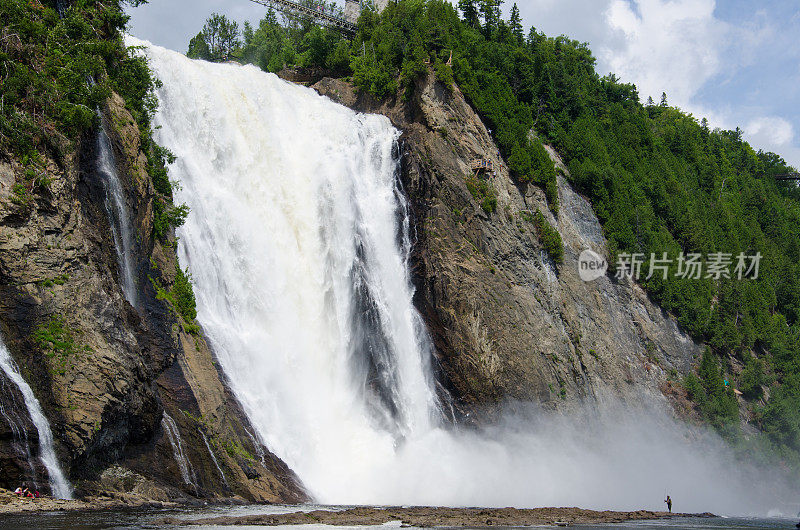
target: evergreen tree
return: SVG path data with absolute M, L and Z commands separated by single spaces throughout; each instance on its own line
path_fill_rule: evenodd
M 664 108 L 668 107 L 668 105 L 667 96 L 665 92 L 662 92 L 660 104 L 661 107 Z
M 500 10 L 503 0 L 480 0 L 480 12 L 484 22 L 484 29 L 487 36 L 491 36 L 492 33 L 497 26 L 501 16 L 501 10 Z
M 471 26 L 477 28 L 479 25 L 479 18 L 478 9 L 476 5 L 477 0 L 459 0 L 458 6 L 462 13 L 464 20 Z
M 509 21 L 509 26 L 516 40 L 517 45 L 519 46 L 523 44 L 523 39 L 524 39 L 522 22 L 518 6 L 516 2 L 515 2 L 512 7 L 511 13 Z

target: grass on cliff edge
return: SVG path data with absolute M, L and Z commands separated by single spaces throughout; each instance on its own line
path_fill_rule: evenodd
M 51 175 L 46 172 L 47 158 L 62 166 L 85 138 L 95 134 L 99 124 L 97 111 L 114 91 L 119 94 L 138 125 L 142 148 L 147 158 L 147 170 L 155 189 L 153 235 L 163 242 L 172 228 L 182 224 L 189 212 L 186 205 L 173 205 L 172 187 L 167 174 L 167 165 L 174 161 L 174 155 L 154 142 L 152 134 L 152 119 L 158 104 L 154 91 L 160 83 L 152 74 L 144 56 L 135 49 L 129 49 L 124 44 L 121 33 L 128 21 L 120 1 L 74 0 L 60 16 L 53 1 L 27 0 L 4 0 L 0 5 L 0 159 L 16 160 L 24 170 L 16 175 L 11 201 L 21 209 L 29 212 L 37 195 L 50 186 Z M 178 279 L 173 289 L 175 305 L 191 330 L 195 330 L 194 295 L 188 277 L 178 270 Z M 130 0 L 128 4 L 139 5 L 141 0 Z M 69 341 L 46 341 L 57 345 Z M 52 321 L 47 329 L 53 332 Z
M 0 151 L 0 157 L 20 160 L 27 169 L 23 175 L 18 175 L 13 190 L 13 202 L 23 208 L 29 205 L 37 191 L 50 185 L 44 162 L 49 157 L 61 165 L 75 148 L 77 141 L 94 132 L 99 125 L 97 110 L 114 90 L 121 95 L 139 127 L 144 151 L 147 156 L 149 174 L 158 193 L 156 203 L 155 236 L 164 240 L 170 226 L 180 226 L 188 213 L 185 206 L 172 205 L 172 189 L 166 174 L 166 165 L 175 159 L 152 140 L 151 119 L 158 104 L 153 90 L 159 82 L 152 77 L 145 58 L 124 46 L 121 32 L 128 20 L 119 1 L 76 0 L 59 15 L 53 2 L 34 0 L 5 0 L 0 7 Z M 141 1 L 127 2 L 136 5 Z

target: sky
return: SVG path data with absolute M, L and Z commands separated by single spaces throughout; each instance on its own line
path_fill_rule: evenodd
M 800 10 L 800 0 L 561 0 L 517 0 L 525 24 L 551 36 L 564 35 L 589 44 L 597 60 L 599 74 L 615 73 L 621 80 L 637 84 L 642 102 L 650 96 L 657 101 L 666 92 L 670 104 L 691 113 L 698 118 L 707 117 L 712 126 L 728 129 L 742 128 L 745 137 L 755 148 L 777 152 L 796 168 L 800 168 Z M 150 0 L 149 4 L 127 10 L 131 16 L 130 32 L 135 36 L 184 53 L 191 37 L 198 33 L 206 18 L 213 12 L 223 13 L 242 23 L 247 20 L 255 24 L 264 15 L 264 7 L 245 0 Z M 507 0 L 503 7 L 507 17 L 513 2 Z

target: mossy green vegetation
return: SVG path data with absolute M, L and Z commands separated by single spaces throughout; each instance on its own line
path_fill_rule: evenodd
M 225 440 L 221 443 L 229 456 L 235 459 L 239 458 L 251 463 L 255 462 L 255 457 L 248 451 L 244 447 L 238 440 L 231 441 L 229 440 Z
M 54 2 L 41 0 L 7 0 L 0 8 L 0 62 L 3 66 L 0 82 L 0 150 L 22 160 L 26 171 L 17 175 L 11 200 L 20 207 L 28 206 L 37 191 L 49 186 L 50 178 L 44 168 L 46 157 L 62 163 L 78 142 L 99 125 L 97 110 L 114 90 L 121 95 L 139 127 L 143 149 L 147 156 L 149 174 L 158 193 L 157 205 L 156 235 L 163 240 L 169 226 L 177 226 L 185 219 L 186 207 L 173 207 L 171 188 L 165 167 L 175 159 L 152 140 L 151 119 L 158 105 L 154 90 L 159 83 L 151 74 L 145 58 L 134 50 L 125 47 L 121 32 L 128 20 L 122 9 L 121 1 L 76 0 L 68 4 L 60 16 Z M 126 3 L 138 5 L 141 0 L 133 0 Z
M 55 315 L 50 317 L 36 328 L 32 335 L 33 340 L 39 348 L 49 359 L 49 370 L 62 376 L 71 367 L 76 355 L 90 353 L 91 347 L 78 344 L 75 339 L 75 333 L 68 325 L 65 318 L 59 315 Z
M 167 200 L 160 196 L 154 203 L 153 233 L 160 240 L 164 241 L 171 229 L 182 225 L 189 213 L 189 208 L 184 204 L 176 206 L 171 203 L 171 200 Z
M 192 287 L 191 276 L 188 271 L 184 271 L 179 266 L 176 270 L 176 277 L 172 291 L 172 298 L 179 314 L 188 322 L 192 322 L 197 318 L 196 302 Z
M 475 200 L 486 213 L 490 214 L 495 212 L 497 204 L 497 198 L 496 193 L 488 181 L 484 178 L 471 175 L 464 178 L 468 190 Z
M 51 288 L 55 286 L 64 286 L 69 279 L 69 274 L 63 274 L 52 278 L 48 278 L 39 282 L 39 286 L 46 288 Z
M 120 46 L 108 37 L 125 23 L 120 10 L 96 2 L 80 1 L 61 18 L 50 3 L 33 0 L 6 0 L 0 10 L 0 61 L 4 65 L 2 81 L 2 103 L 0 107 L 0 148 L 20 156 L 31 155 L 37 151 L 45 151 L 61 157 L 72 141 L 94 125 L 96 118 L 94 110 L 110 93 L 110 85 L 102 75 L 108 64 L 119 58 Z M 96 84 L 87 83 L 88 79 L 98 80 Z
M 560 264 L 563 262 L 563 256 L 564 250 L 562 238 L 559 233 L 547 220 L 541 211 L 537 210 L 533 215 L 526 211 L 521 213 L 522 217 L 534 225 L 536 232 L 543 247 L 548 255 L 555 263 Z
M 181 269 L 178 265 L 176 265 L 175 278 L 172 288 L 168 290 L 156 279 L 151 276 L 150 280 L 156 292 L 156 299 L 167 301 L 177 317 L 181 319 L 183 323 L 183 327 L 186 332 L 197 335 L 200 331 L 200 327 L 195 321 L 197 317 L 196 301 L 192 286 L 190 273 Z

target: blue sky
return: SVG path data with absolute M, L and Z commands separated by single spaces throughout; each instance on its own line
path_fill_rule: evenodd
M 563 34 L 589 44 L 598 60 L 598 71 L 602 74 L 614 72 L 625 81 L 637 84 L 643 101 L 651 94 L 657 101 L 665 91 L 670 103 L 698 117 L 707 117 L 712 125 L 732 129 L 739 125 L 745 132 L 745 138 L 756 147 L 777 152 L 800 169 L 800 7 L 800 0 L 777 0 L 756 2 L 743 0 L 518 0 L 526 27 L 533 26 L 551 36 Z M 130 9 L 132 34 L 157 44 L 184 52 L 190 38 L 199 31 L 210 12 L 224 13 L 241 22 L 248 20 L 255 22 L 264 14 L 264 8 L 245 0 L 150 0 L 150 4 Z M 507 0 L 503 9 L 508 13 L 512 4 Z

